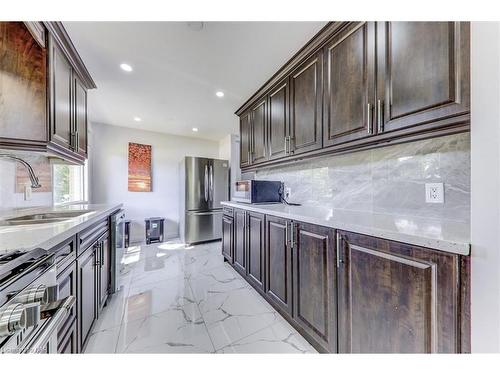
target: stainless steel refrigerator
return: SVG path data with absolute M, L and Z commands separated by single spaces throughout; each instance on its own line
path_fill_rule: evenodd
M 195 157 L 185 157 L 181 163 L 180 170 L 181 178 L 180 227 L 180 236 L 184 243 L 196 243 L 221 239 L 222 235 L 222 210 L 221 201 L 228 200 L 229 192 L 229 162 L 225 160 L 212 159 Z

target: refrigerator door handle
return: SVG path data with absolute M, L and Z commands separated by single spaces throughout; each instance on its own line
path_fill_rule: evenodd
M 213 183 L 214 176 L 213 175 L 213 167 L 214 166 L 210 165 L 209 170 L 209 200 L 212 201 L 213 201 L 213 193 L 214 195 L 213 188 L 214 188 Z
M 208 167 L 209 166 L 205 165 L 204 174 L 204 197 L 206 202 L 208 202 Z

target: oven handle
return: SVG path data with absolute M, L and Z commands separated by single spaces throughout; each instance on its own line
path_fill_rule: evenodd
M 39 350 L 45 346 L 49 342 L 53 335 L 56 335 L 58 330 L 61 325 L 66 319 L 68 314 L 75 304 L 77 298 L 73 296 L 67 296 L 61 303 L 61 305 L 56 312 L 50 319 L 47 325 L 37 337 L 30 344 L 27 350 L 27 354 L 35 350 Z

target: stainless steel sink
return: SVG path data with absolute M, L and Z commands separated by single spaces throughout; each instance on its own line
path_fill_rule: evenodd
M 50 212 L 20 216 L 0 221 L 0 226 L 13 225 L 24 225 L 39 224 L 59 222 L 83 215 L 93 211 L 88 210 L 80 211 L 70 211 Z

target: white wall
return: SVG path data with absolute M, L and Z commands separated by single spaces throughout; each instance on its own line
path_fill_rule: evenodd
M 472 92 L 471 147 L 471 237 L 472 245 L 471 282 L 472 352 L 500 352 L 500 222 L 499 212 L 500 178 L 500 22 L 472 22 L 471 27 L 471 88 Z
M 184 156 L 195 156 L 217 158 L 219 154 L 219 142 L 171 135 L 93 123 L 92 127 L 91 186 L 92 203 L 108 203 L 123 202 L 127 218 L 132 220 L 131 238 L 132 242 L 144 240 L 144 218 L 155 216 L 167 217 L 165 232 L 167 238 L 177 237 L 179 220 L 179 164 Z M 152 145 L 152 181 L 153 191 L 148 193 L 128 192 L 128 142 L 133 142 Z

